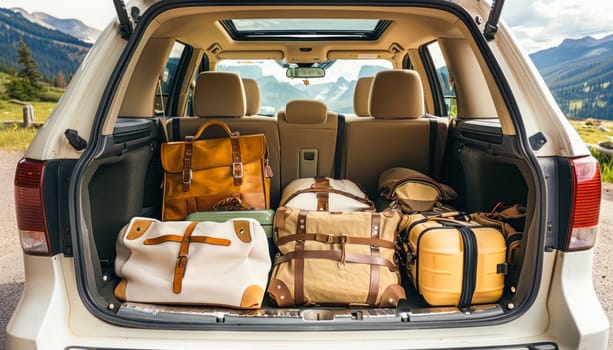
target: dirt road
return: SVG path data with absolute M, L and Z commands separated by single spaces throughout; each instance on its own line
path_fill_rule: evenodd
M 4 329 L 17 303 L 23 287 L 23 261 L 16 228 L 13 187 L 13 181 L 16 164 L 22 155 L 17 152 L 8 153 L 0 150 L 0 330 L 0 349 L 6 349 Z M 609 293 L 613 288 L 613 266 L 610 262 L 613 256 L 613 185 L 606 183 L 603 187 L 603 202 L 601 210 L 601 221 L 600 232 L 596 246 L 593 276 L 594 285 L 610 321 L 613 321 L 613 293 Z M 609 349 L 613 349 L 613 332 L 610 332 Z

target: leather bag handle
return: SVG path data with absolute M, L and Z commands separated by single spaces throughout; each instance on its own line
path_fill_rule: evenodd
M 232 175 L 234 179 L 234 186 L 241 186 L 243 182 L 243 166 L 239 141 L 240 132 L 232 132 L 226 123 L 218 120 L 210 120 L 201 125 L 195 135 L 186 137 L 185 159 L 184 170 L 183 168 L 184 178 L 182 188 L 184 193 L 185 192 L 189 191 L 191 183 L 191 142 L 200 138 L 206 129 L 212 126 L 216 126 L 221 128 L 231 140 L 232 156 Z
M 233 133 L 226 123 L 223 122 L 218 120 L 210 120 L 201 125 L 200 127 L 196 133 L 193 137 L 195 140 L 200 138 L 206 129 L 212 126 L 217 126 L 221 128 L 227 135 L 228 137 L 232 137 Z

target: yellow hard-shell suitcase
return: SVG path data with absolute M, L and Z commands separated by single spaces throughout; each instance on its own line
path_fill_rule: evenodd
M 456 306 L 463 307 L 471 305 L 496 302 L 501 298 L 504 287 L 504 275 L 507 269 L 505 240 L 501 232 L 495 228 L 484 226 L 469 220 L 465 221 L 437 216 L 427 217 L 421 214 L 409 215 L 408 227 L 401 238 L 406 257 L 408 273 L 414 286 L 427 303 L 433 306 Z

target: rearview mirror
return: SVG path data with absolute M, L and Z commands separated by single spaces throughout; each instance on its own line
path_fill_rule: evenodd
M 290 78 L 320 78 L 325 76 L 325 69 L 318 67 L 289 67 L 286 71 L 286 76 Z

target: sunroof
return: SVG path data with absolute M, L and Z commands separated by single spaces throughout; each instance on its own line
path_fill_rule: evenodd
M 378 39 L 383 32 L 389 25 L 390 21 L 374 19 L 233 19 L 221 21 L 222 25 L 234 40 L 374 40 Z

